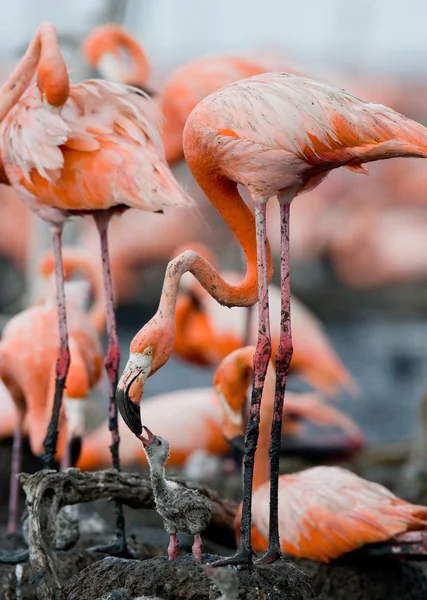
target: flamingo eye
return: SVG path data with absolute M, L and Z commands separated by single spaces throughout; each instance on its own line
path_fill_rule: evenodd
M 154 352 L 153 348 L 151 347 L 149 347 L 144 350 L 144 354 L 148 356 L 152 356 Z
M 161 444 L 161 440 L 159 439 L 158 438 L 156 442 L 159 447 Z

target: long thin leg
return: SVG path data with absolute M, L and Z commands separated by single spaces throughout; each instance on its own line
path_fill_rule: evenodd
M 194 542 L 192 548 L 192 552 L 197 562 L 201 563 L 202 561 L 203 543 L 200 534 L 195 534 L 194 538 Z
M 170 540 L 168 548 L 168 557 L 170 561 L 175 560 L 177 556 L 178 552 L 178 542 L 177 535 L 175 532 L 174 534 L 170 534 Z
M 118 338 L 109 258 L 108 237 L 108 228 L 110 216 L 102 213 L 94 217 L 99 232 L 101 249 L 103 275 L 106 309 L 106 318 L 108 341 L 108 350 L 104 362 L 109 382 L 109 428 L 111 432 L 112 440 L 110 447 L 112 458 L 113 467 L 120 472 L 119 447 L 118 414 L 115 393 L 117 385 L 120 360 L 120 348 Z M 128 554 L 125 531 L 125 522 L 122 504 L 116 501 L 115 506 L 117 543 L 110 550 L 116 554 Z
M 276 354 L 276 382 L 274 406 L 274 412 L 271 431 L 270 460 L 270 514 L 268 550 L 258 562 L 267 563 L 273 562 L 281 557 L 278 516 L 278 496 L 279 468 L 283 407 L 288 371 L 293 352 L 291 330 L 290 307 L 290 274 L 289 251 L 289 223 L 290 203 L 280 203 L 281 231 L 281 326 L 279 344 Z
M 257 238 L 258 282 L 258 315 L 259 319 L 257 344 L 254 356 L 254 373 L 250 412 L 246 431 L 243 470 L 243 499 L 239 546 L 235 556 L 212 563 L 215 566 L 231 564 L 251 563 L 253 554 L 251 539 L 251 517 L 253 474 L 255 455 L 259 433 L 260 409 L 265 377 L 271 356 L 271 341 L 269 311 L 266 228 L 266 203 L 255 201 L 256 234 Z
M 58 313 L 59 339 L 59 356 L 56 365 L 56 373 L 54 401 L 51 418 L 43 445 L 44 447 L 44 453 L 41 457 L 45 468 L 55 468 L 54 457 L 55 457 L 58 434 L 58 426 L 63 394 L 70 363 L 70 355 L 68 343 L 68 336 L 66 312 L 66 305 L 62 259 L 62 235 L 63 225 L 52 227 L 53 247 L 55 266 L 56 290 Z
M 17 521 L 19 502 L 19 493 L 20 485 L 16 475 L 21 471 L 22 457 L 22 443 L 23 439 L 22 430 L 22 419 L 20 414 L 19 419 L 14 431 L 11 466 L 10 486 L 9 507 L 7 532 L 10 534 L 15 534 L 17 530 Z

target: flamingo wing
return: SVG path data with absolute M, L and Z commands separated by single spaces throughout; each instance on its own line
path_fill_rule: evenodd
M 291 475 L 281 476 L 279 482 L 279 513 L 281 542 L 283 551 L 301 557 L 326 562 L 359 548 L 366 544 L 385 541 L 398 534 L 413 529 L 423 529 L 427 527 L 427 509 L 422 506 L 413 505 L 397 497 L 388 490 L 379 484 L 367 481 L 344 469 L 337 467 L 317 467 Z M 253 499 L 253 524 L 263 536 L 268 537 L 269 495 L 269 482 L 256 489 Z

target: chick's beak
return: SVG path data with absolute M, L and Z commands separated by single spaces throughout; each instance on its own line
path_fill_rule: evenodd
M 138 437 L 145 447 L 149 446 L 152 442 L 153 441 L 155 436 L 154 435 L 146 426 L 143 426 L 142 428 L 146 435 L 146 437 L 145 438 L 142 431 Z
M 122 375 L 117 387 L 115 395 L 118 409 L 123 419 L 128 427 L 135 435 L 140 436 L 142 432 L 142 425 L 140 413 L 140 402 L 143 392 L 146 375 L 142 369 L 134 367 L 133 368 L 128 365 Z

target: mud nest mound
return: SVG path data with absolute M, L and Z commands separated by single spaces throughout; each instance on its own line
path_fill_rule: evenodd
M 128 590 L 132 598 L 143 595 L 159 596 L 163 600 L 211 600 L 222 595 L 220 591 L 191 556 L 180 556 L 174 561 L 168 561 L 166 557 L 158 557 L 142 561 L 121 559 L 108 557 L 84 570 L 69 580 L 63 588 L 61 600 L 76 600 L 100 598 L 115 590 Z M 270 565 L 262 565 L 239 569 L 239 598 L 250 600 L 283 600 L 315 600 L 315 595 L 309 578 L 293 563 L 283 560 Z M 220 557 L 204 554 L 203 562 L 210 562 Z

